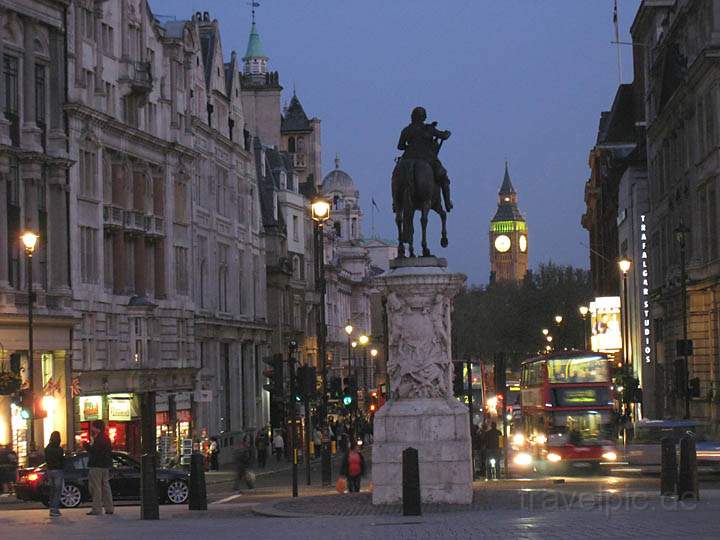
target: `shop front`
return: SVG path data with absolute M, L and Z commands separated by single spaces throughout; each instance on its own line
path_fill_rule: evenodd
M 138 457 L 142 454 L 142 432 L 143 428 L 142 407 L 142 395 L 153 395 L 154 408 L 150 419 L 162 464 L 180 463 L 183 453 L 189 445 L 188 457 L 192 450 L 192 444 L 189 438 L 192 418 L 190 397 L 194 388 L 196 370 L 192 368 L 170 368 L 166 369 L 141 369 L 92 371 L 77 373 L 75 386 L 77 395 L 74 400 L 76 426 L 75 441 L 77 448 L 89 439 L 90 422 L 101 419 L 106 423 L 113 448 Z
M 53 431 L 59 431 L 64 444 L 73 432 L 70 392 L 71 366 L 68 350 L 72 318 L 47 318 L 40 315 L 34 325 L 33 362 L 31 367 L 28 357 L 28 328 L 24 320 L 7 316 L 0 316 L 0 370 L 20 378 L 20 390 L 0 388 L 0 445 L 11 444 L 19 459 L 20 467 L 41 459 L 42 451 Z M 22 394 L 28 397 L 23 403 Z M 33 383 L 29 382 L 31 372 Z

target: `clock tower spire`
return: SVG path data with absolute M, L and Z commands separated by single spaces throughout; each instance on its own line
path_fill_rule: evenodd
M 509 174 L 507 161 L 506 160 L 504 177 L 499 192 L 498 207 L 495 216 L 491 219 L 489 235 L 490 243 L 491 280 L 519 282 L 523 279 L 528 269 L 528 244 L 527 227 L 525 219 L 517 207 L 517 195 Z

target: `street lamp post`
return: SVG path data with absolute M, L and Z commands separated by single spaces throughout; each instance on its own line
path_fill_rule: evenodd
M 34 402 L 34 381 L 33 358 L 34 354 L 33 347 L 33 309 L 34 295 L 32 286 L 33 284 L 32 259 L 39 236 L 31 231 L 25 231 L 21 237 L 27 257 L 28 307 L 28 381 L 30 394 Z M 31 415 L 28 442 L 30 451 L 35 451 L 34 419 L 34 415 Z
M 378 349 L 373 347 L 370 351 L 370 353 L 372 361 L 372 369 L 370 370 L 372 377 L 372 387 L 374 390 L 376 383 L 375 379 L 376 367 L 377 357 L 379 353 Z
M 585 350 L 589 349 L 588 342 L 587 329 L 587 325 L 586 320 L 589 310 L 588 306 L 583 305 L 579 307 L 579 311 L 582 319 L 583 329 L 583 347 Z
M 346 333 L 347 337 L 347 363 L 348 369 L 347 367 L 348 378 L 350 377 L 351 369 L 352 369 L 351 365 L 352 351 L 352 335 L 354 328 L 348 319 L 348 322 L 344 329 Z
M 324 265 L 324 224 L 330 217 L 330 205 L 326 200 L 318 198 L 311 203 L 311 217 L 314 223 L 315 241 L 316 277 L 316 288 L 320 294 L 318 320 L 318 353 L 320 362 L 322 393 L 322 408 L 320 416 L 322 423 L 326 423 L 328 408 L 327 381 L 327 357 L 326 350 L 327 332 L 325 308 L 326 285 Z
M 683 339 L 682 356 L 682 389 L 684 401 L 684 418 L 689 419 L 690 415 L 689 369 L 688 348 L 687 291 L 686 252 L 686 246 L 687 236 L 690 231 L 682 221 L 674 231 L 680 248 L 680 257 L 682 308 Z
M 627 377 L 632 375 L 632 369 L 630 365 L 629 344 L 630 346 L 629 330 L 628 282 L 627 277 L 633 263 L 628 257 L 624 257 L 618 260 L 618 265 L 622 275 L 623 290 L 622 311 L 621 315 L 622 319 L 622 337 L 623 359 L 623 370 Z M 630 398 L 633 396 L 625 396 L 625 410 L 628 415 L 630 411 Z M 623 384 L 625 393 L 627 393 L 629 384 Z
M 557 327 L 557 348 L 560 349 L 562 343 L 561 328 L 561 324 L 563 321 L 563 317 L 559 314 L 554 316 L 554 320 Z

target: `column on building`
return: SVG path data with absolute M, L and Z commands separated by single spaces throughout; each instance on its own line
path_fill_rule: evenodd
M 68 242 L 68 226 L 66 170 L 64 166 L 54 166 L 50 169 L 48 191 L 48 219 L 49 223 L 48 234 L 49 258 L 48 262 L 49 278 L 49 289 L 55 294 L 69 294 L 70 290 L 69 285 L 68 259 L 69 255 Z
M 4 107 L 0 107 L 0 145 L 10 145 L 9 132 L 9 123 L 5 116 Z M 4 63 L 4 47 L 3 43 L 4 39 L 6 16 L 6 12 L 0 8 L 0 77 L 3 77 Z M 5 104 L 5 85 L 0 83 L 0 104 Z M 0 162 L 0 177 L 3 173 L 2 170 L 5 166 Z M 5 209 L 4 205 L 0 208 Z M 0 286 L 1 284 L 1 276 L 0 278 Z
M 35 30 L 34 25 L 29 18 L 23 18 L 24 51 L 23 66 L 23 125 L 22 144 L 25 149 L 42 152 L 43 150 L 40 140 L 40 131 L 36 124 L 35 101 L 35 47 L 34 42 Z

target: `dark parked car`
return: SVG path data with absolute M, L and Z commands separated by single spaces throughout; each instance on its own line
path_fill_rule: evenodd
M 88 453 L 80 452 L 66 457 L 64 486 L 61 497 L 61 504 L 67 508 L 75 507 L 91 499 L 88 482 L 89 471 L 87 467 Z M 125 453 L 113 451 L 113 467 L 110 472 L 110 484 L 114 500 L 140 500 L 140 464 Z M 189 494 L 189 476 L 185 471 L 157 468 L 157 493 L 160 501 L 175 504 L 182 504 L 187 502 Z M 48 492 L 45 482 L 45 463 L 35 468 L 18 471 L 18 479 L 15 488 L 17 498 L 23 500 L 39 501 L 48 506 Z

